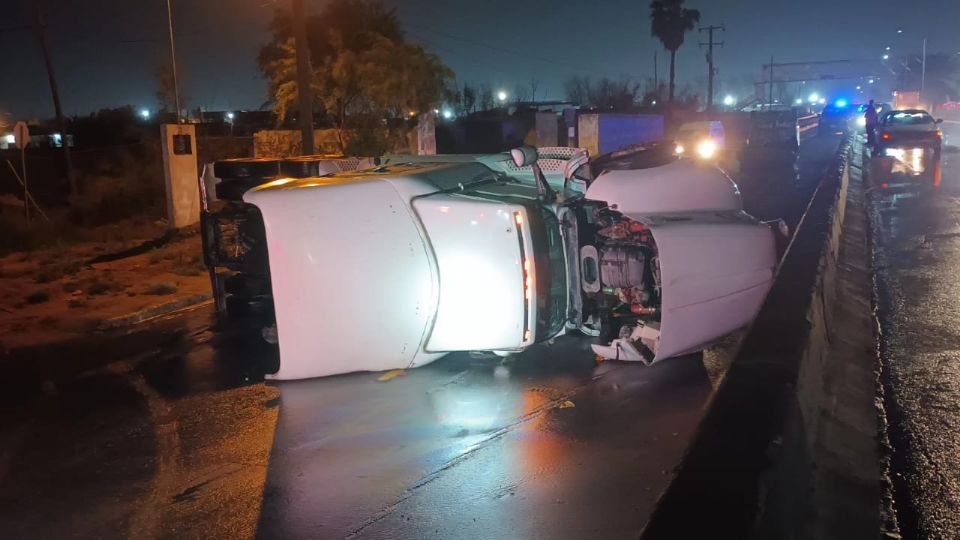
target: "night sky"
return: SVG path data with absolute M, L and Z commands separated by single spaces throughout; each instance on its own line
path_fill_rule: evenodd
M 511 91 L 517 85 L 528 85 L 532 77 L 539 80 L 538 99 L 563 98 L 563 81 L 574 75 L 626 77 L 641 81 L 653 75 L 653 50 L 661 50 L 661 78 L 666 71 L 666 55 L 649 35 L 648 0 L 391 0 L 409 37 L 441 56 L 462 82 L 483 83 Z M 928 52 L 960 52 L 960 0 L 765 0 L 688 0 L 688 5 L 702 10 L 701 24 L 725 24 L 727 32 L 719 36 L 727 45 L 716 53 L 721 87 L 726 91 L 746 92 L 746 82 L 759 76 L 760 65 L 774 55 L 777 61 L 877 58 L 888 44 L 901 51 L 919 52 L 921 37 L 928 37 Z M 99 108 L 126 105 L 157 109 L 155 69 L 167 56 L 165 0 L 49 0 L 49 29 L 65 112 L 83 115 Z M 266 99 L 264 81 L 259 78 L 255 60 L 259 45 L 267 39 L 267 24 L 275 4 L 288 5 L 288 0 L 173 0 L 177 52 L 188 106 L 214 110 L 259 108 Z M 32 19 L 31 0 L 0 0 L 0 109 L 9 110 L 14 118 L 48 117 L 53 113 L 40 48 L 28 27 Z M 697 46 L 698 36 L 692 32 L 678 54 L 678 84 L 701 92 L 707 73 L 703 53 Z M 324 0 L 307 0 L 308 10 L 316 9 Z

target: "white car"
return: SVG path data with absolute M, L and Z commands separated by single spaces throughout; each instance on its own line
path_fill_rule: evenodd
M 574 330 L 600 337 L 596 352 L 609 358 L 650 362 L 699 350 L 752 320 L 772 283 L 776 262 L 773 231 L 743 212 L 736 185 L 718 168 L 689 160 L 644 170 L 606 172 L 590 179 L 584 152 L 567 151 L 551 158 L 528 148 L 492 156 L 389 157 L 377 168 L 313 178 L 275 180 L 247 192 L 243 199 L 259 208 L 264 221 L 281 362 L 274 379 L 290 379 L 421 366 L 454 351 L 491 351 L 507 355 Z

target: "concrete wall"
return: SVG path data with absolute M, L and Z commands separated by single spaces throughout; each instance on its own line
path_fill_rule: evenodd
M 558 115 L 553 112 L 537 112 L 535 117 L 536 127 L 536 146 L 541 147 L 552 147 L 559 146 L 560 135 L 559 130 L 560 128 Z
M 592 113 L 581 113 L 578 118 L 577 128 L 578 136 L 578 146 L 585 148 L 594 156 L 608 153 L 634 145 L 661 140 L 664 136 L 664 118 L 658 115 L 618 114 Z
M 200 206 L 198 179 L 197 143 L 194 125 L 188 124 L 166 124 L 161 126 L 161 147 L 163 159 L 168 224 L 171 229 L 179 229 L 199 222 Z M 175 142 L 179 136 L 184 143 L 178 146 Z
M 880 463 L 880 432 L 875 402 L 877 357 L 871 301 L 870 255 L 860 182 L 851 185 L 846 146 L 837 156 L 836 166 L 823 179 L 786 254 L 768 298 L 741 345 L 741 350 L 721 385 L 677 473 L 642 535 L 644 539 L 679 538 L 877 538 L 881 529 L 882 469 Z

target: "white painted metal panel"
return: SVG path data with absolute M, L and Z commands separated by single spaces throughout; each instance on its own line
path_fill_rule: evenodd
M 357 371 L 394 369 L 420 365 L 439 357 L 422 352 L 422 344 L 437 305 L 437 278 L 432 269 L 430 254 L 407 203 L 391 184 L 366 175 L 350 180 L 303 179 L 280 186 L 268 186 L 248 192 L 243 198 L 261 209 L 265 225 L 280 352 L 280 367 L 275 379 L 297 379 Z
M 756 223 L 693 219 L 688 221 L 659 223 L 650 227 L 658 248 L 662 285 L 662 308 L 660 344 L 654 361 L 700 350 L 730 332 L 751 323 L 773 282 L 776 266 L 775 234 L 768 226 Z
M 742 210 L 742 203 L 738 187 L 724 172 L 715 166 L 692 160 L 679 160 L 667 165 L 648 169 L 607 171 L 599 176 L 587 189 L 587 198 L 606 202 L 625 214 L 656 214 L 698 211 L 717 211 Z
M 452 196 L 433 196 L 415 201 L 413 206 L 428 233 L 439 271 L 440 294 L 436 318 L 425 348 L 431 352 L 449 351 L 515 349 L 524 345 L 524 279 L 519 239 L 514 212 L 523 212 L 523 206 Z

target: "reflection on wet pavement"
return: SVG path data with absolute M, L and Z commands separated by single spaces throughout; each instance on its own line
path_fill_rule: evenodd
M 960 202 L 960 166 L 955 153 L 944 149 L 942 163 L 917 163 L 911 155 L 872 158 L 866 162 L 871 185 L 877 283 L 882 333 L 882 353 L 893 456 L 894 485 L 899 517 L 905 537 L 956 538 L 960 535 L 960 365 Z M 890 164 L 895 159 L 902 167 Z M 916 175 L 919 164 L 924 170 Z

